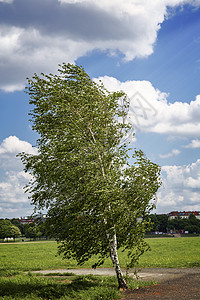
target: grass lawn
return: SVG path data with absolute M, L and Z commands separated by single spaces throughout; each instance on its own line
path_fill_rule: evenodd
M 82 299 L 86 300 L 101 299 L 117 299 L 121 296 L 117 288 L 117 282 L 116 277 L 86 276 L 60 276 L 56 278 L 51 275 L 51 277 L 43 277 L 30 274 L 25 274 L 21 272 L 28 271 L 45 269 L 74 268 L 78 268 L 77 264 L 72 260 L 67 261 L 56 255 L 57 251 L 57 246 L 56 242 L 25 243 L 13 243 L 0 245 L 0 299 L 55 299 Z M 199 254 L 200 244 L 200 237 L 192 237 L 188 238 L 157 238 L 148 240 L 152 250 L 146 253 L 141 257 L 139 267 L 200 267 L 200 258 Z M 129 288 L 136 288 L 143 285 L 153 284 L 153 282 L 138 282 L 133 279 L 129 279 Z M 120 263 L 122 267 L 126 267 L 127 259 L 125 253 L 119 252 Z M 108 259 L 102 267 L 111 267 L 110 259 Z M 92 261 L 91 260 L 81 267 L 91 267 Z
M 176 268 L 183 268 L 200 267 L 200 237 L 186 237 L 182 238 L 162 238 L 148 239 L 148 243 L 149 243 L 151 247 L 151 251 L 148 252 L 143 255 L 140 260 L 139 266 L 144 267 Z
M 116 277 L 93 276 L 94 275 L 82 276 L 61 276 L 56 278 L 48 277 L 43 277 L 30 274 L 20 274 L 10 278 L 8 277 L 0 277 L 0 298 L 5 300 L 9 299 L 20 299 L 18 300 L 26 299 L 30 300 L 45 299 L 64 299 L 68 300 L 72 299 L 95 300 L 99 300 L 101 299 L 106 300 L 119 299 L 121 295 L 117 288 L 117 281 Z M 156 283 L 154 282 L 140 282 L 133 279 L 129 277 L 129 288 L 133 289 L 141 287 Z
M 47 269 L 70 268 L 79 268 L 74 260 L 63 260 L 61 256 L 56 256 L 57 250 L 57 242 L 47 242 L 33 243 L 7 244 L 0 245 L 0 270 L 9 270 L 26 271 Z M 187 238 L 163 238 L 147 239 L 151 247 L 151 251 L 146 252 L 140 259 L 139 267 L 200 267 L 200 257 L 199 253 L 200 245 L 200 237 L 191 237 Z M 119 251 L 120 266 L 126 267 L 127 261 L 126 254 Z M 103 267 L 113 267 L 109 258 L 104 263 Z M 86 263 L 81 267 L 91 267 L 93 260 L 92 259 Z

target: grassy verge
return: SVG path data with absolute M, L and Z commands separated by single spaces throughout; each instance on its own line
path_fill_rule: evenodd
M 1 277 L 0 280 L 1 292 L 0 290 L 1 299 L 27 299 L 31 300 L 44 299 L 64 299 L 68 300 L 73 299 L 96 300 L 105 299 L 103 300 L 120 299 L 120 293 L 117 288 L 117 284 L 116 277 L 105 277 L 89 275 L 87 276 L 65 276 L 53 278 L 49 278 L 36 276 L 31 274 L 25 275 L 20 274 L 13 277 Z M 146 285 L 153 284 L 153 282 L 138 282 L 130 277 L 129 282 L 129 287 L 133 289 L 134 288 L 138 288 Z

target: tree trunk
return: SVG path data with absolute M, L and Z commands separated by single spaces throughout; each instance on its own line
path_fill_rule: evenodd
M 118 280 L 119 288 L 120 289 L 126 290 L 127 288 L 126 282 L 123 277 L 123 274 L 120 268 L 119 263 L 117 251 L 117 241 L 116 232 L 113 236 L 113 240 L 110 240 L 110 254 L 113 265 L 115 267 L 116 275 Z

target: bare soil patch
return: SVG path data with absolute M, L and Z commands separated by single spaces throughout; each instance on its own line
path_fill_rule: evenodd
M 155 279 L 157 278 L 158 283 L 157 285 L 141 288 L 137 290 L 129 290 L 123 293 L 122 300 L 129 299 L 143 299 L 147 300 L 158 299 L 169 299 L 173 300 L 177 299 L 178 300 L 182 299 L 193 300 L 197 299 L 200 300 L 200 268 L 195 268 L 193 269 L 150 269 L 147 273 L 151 271 L 151 277 Z M 159 278 L 158 274 L 164 274 Z

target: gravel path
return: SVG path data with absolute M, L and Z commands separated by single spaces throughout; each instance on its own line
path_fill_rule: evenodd
M 180 277 L 184 275 L 193 274 L 200 274 L 200 268 L 181 268 L 183 269 L 177 268 L 150 268 L 146 269 L 140 269 L 138 273 L 140 281 L 141 280 L 148 280 L 146 281 L 154 280 L 158 282 L 161 282 L 170 279 L 172 279 Z M 33 271 L 32 273 L 48 274 L 51 273 L 72 273 L 76 275 L 86 275 L 90 274 L 97 275 L 111 276 L 115 276 L 115 272 L 113 268 L 103 268 L 91 269 L 87 268 L 89 269 L 65 269 L 47 270 Z M 134 270 L 130 270 L 129 274 L 131 277 L 135 277 Z

